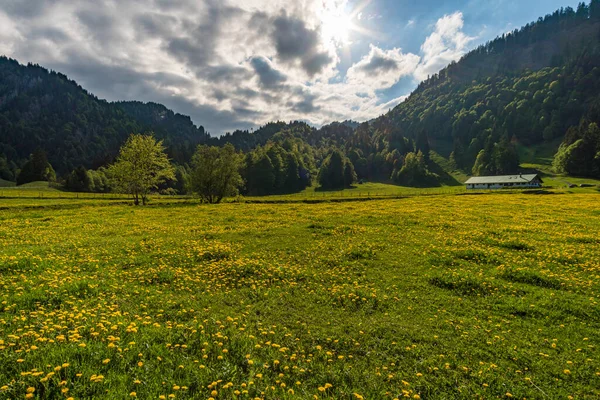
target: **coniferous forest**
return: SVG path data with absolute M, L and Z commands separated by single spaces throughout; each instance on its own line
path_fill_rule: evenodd
M 60 73 L 35 65 L 21 65 L 16 60 L 0 57 L 0 179 L 23 183 L 40 179 L 56 179 L 72 190 L 110 191 L 105 167 L 115 160 L 120 147 L 131 133 L 151 132 L 164 143 L 168 156 L 176 166 L 176 178 L 162 188 L 185 193 L 192 155 L 199 144 L 222 146 L 229 143 L 243 154 L 243 192 L 258 195 L 299 191 L 317 182 L 324 187 L 343 187 L 362 180 L 392 182 L 408 186 L 432 186 L 457 183 L 448 173 L 448 167 L 473 175 L 518 173 L 520 163 L 517 147 L 555 146 L 554 172 L 587 177 L 600 177 L 600 20 L 600 0 L 592 0 L 590 4 L 581 3 L 577 9 L 564 8 L 481 46 L 420 84 L 407 100 L 385 114 L 361 124 L 350 121 L 332 123 L 317 129 L 302 122 L 272 122 L 254 131 L 236 131 L 216 138 L 192 122 L 190 118 L 176 113 L 159 104 L 135 102 L 109 102 L 99 99 Z M 444 169 L 430 156 L 435 153 L 449 160 Z M 333 159 L 336 163 L 337 177 L 326 178 Z M 42 165 L 33 172 L 31 165 Z

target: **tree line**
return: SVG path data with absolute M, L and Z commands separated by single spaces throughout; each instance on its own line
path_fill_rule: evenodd
M 582 3 L 575 9 L 567 7 L 481 46 L 425 81 L 405 101 L 386 114 L 363 124 L 350 121 L 332 123 L 317 129 L 303 122 L 273 122 L 254 130 L 236 131 L 214 139 L 189 119 L 159 105 L 134 102 L 108 103 L 97 99 L 63 76 L 34 65 L 21 66 L 14 61 L 0 57 L 0 96 L 6 99 L 0 108 L 0 179 L 22 182 L 40 178 L 62 180 L 70 190 L 114 191 L 114 180 L 106 166 L 117 156 L 120 146 L 131 132 L 153 131 L 162 142 L 168 157 L 174 164 L 174 178 L 167 179 L 154 190 L 166 193 L 188 193 L 198 144 L 214 147 L 231 146 L 241 155 L 239 193 L 251 195 L 279 194 L 298 192 L 317 181 L 323 188 L 348 186 L 357 181 L 379 181 L 411 186 L 432 186 L 458 183 L 436 162 L 438 154 L 447 159 L 450 168 L 477 175 L 518 173 L 520 162 L 516 146 L 533 147 L 543 145 L 559 146 L 554 165 L 557 172 L 597 177 L 597 140 L 592 125 L 600 123 L 600 0 L 594 0 L 588 4 Z M 46 161 L 41 158 L 38 149 L 52 149 Z M 47 163 L 55 168 L 40 168 Z
M 295 137 L 284 134 L 279 135 L 275 140 L 246 153 L 238 150 L 229 142 L 222 146 L 198 145 L 188 165 L 174 165 L 169 158 L 163 141 L 151 134 L 132 134 L 121 148 L 114 162 L 107 167 L 102 167 L 97 170 L 89 170 L 81 165 L 68 174 L 62 183 L 67 190 L 79 192 L 113 192 L 130 194 L 136 205 L 146 205 L 151 193 L 176 194 L 195 194 L 206 203 L 220 203 L 224 198 L 235 196 L 241 193 L 249 195 L 262 195 L 298 192 L 313 184 L 315 174 L 323 188 L 339 189 L 351 186 L 357 180 L 352 163 L 337 149 L 332 149 L 317 174 L 312 147 Z M 35 181 L 45 181 L 56 182 L 56 175 L 43 150 L 36 149 L 18 175 L 17 180 L 19 185 Z

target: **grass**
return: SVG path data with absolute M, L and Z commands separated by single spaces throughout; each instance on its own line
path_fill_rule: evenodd
M 1 179 L 0 180 L 0 188 L 8 188 L 16 186 L 16 184 L 14 182 L 8 181 Z
M 539 145 L 526 147 L 519 144 L 517 145 L 517 149 L 520 161 L 525 164 L 524 168 L 533 168 L 545 174 L 552 174 L 552 164 L 554 157 L 557 152 L 559 147 L 562 142 L 562 138 L 558 138 L 550 142 L 545 142 Z
M 389 399 L 406 397 L 428 399 L 512 398 L 598 398 L 600 394 L 599 313 L 600 283 L 600 214 L 597 206 L 600 195 L 583 193 L 542 196 L 515 194 L 417 196 L 398 200 L 310 204 L 225 204 L 210 206 L 189 202 L 160 200 L 147 207 L 90 199 L 0 199 L 0 398 L 23 398 L 29 390 L 35 399 L 205 398 L 223 399 L 246 398 Z
M 256 197 L 246 197 L 243 199 L 252 201 L 303 200 L 313 200 L 317 201 L 331 199 L 357 199 L 391 197 L 398 197 L 433 194 L 453 194 L 466 191 L 463 186 L 456 186 L 452 187 L 448 186 L 429 188 L 423 188 L 405 187 L 392 184 L 382 183 L 369 182 L 361 184 L 356 183 L 353 187 L 343 190 L 323 191 L 315 187 L 310 187 L 299 193 L 283 195 Z

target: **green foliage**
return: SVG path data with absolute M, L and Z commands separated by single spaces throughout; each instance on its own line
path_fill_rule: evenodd
M 178 193 L 176 194 L 184 195 L 190 193 L 190 184 L 191 186 L 189 169 L 185 166 L 175 166 L 175 180 L 174 184 L 172 188 Z
M 269 123 L 252 132 L 237 130 L 231 133 L 227 133 L 219 138 L 214 138 L 210 140 L 210 144 L 222 146 L 226 143 L 230 143 L 234 145 L 236 149 L 248 152 L 260 146 L 264 146 L 271 141 L 277 141 L 277 136 L 282 133 L 289 137 L 301 139 L 307 144 L 313 147 L 320 148 L 335 146 L 343 146 L 352 136 L 357 124 L 350 121 L 346 121 L 342 123 L 336 122 L 326 125 L 319 129 L 315 129 L 304 122 L 296 121 L 288 123 L 279 121 Z
M 323 163 L 319 171 L 318 177 L 318 181 L 321 187 L 328 190 L 349 187 L 357 181 L 357 176 L 354 170 L 354 167 L 349 159 L 343 155 L 341 151 L 337 150 L 333 150 Z
M 553 165 L 556 172 L 576 176 L 600 178 L 600 129 L 596 123 L 592 123 L 586 127 L 572 128 L 561 145 L 555 157 Z
M 190 176 L 191 187 L 194 193 L 198 194 L 202 200 L 211 204 L 215 203 L 219 203 L 227 196 L 235 196 L 243 183 L 240 173 L 242 166 L 243 156 L 236 151 L 233 145 L 228 143 L 222 147 L 199 145 L 192 159 L 192 170 Z
M 16 173 L 15 175 L 16 166 L 10 164 L 4 156 L 0 155 L 0 179 L 7 181 L 14 181 L 15 179 Z
M 597 23 L 598 2 L 594 1 L 589 7 L 582 3 L 576 10 L 567 7 L 479 47 L 421 84 L 410 97 L 385 116 L 373 122 L 372 138 L 382 135 L 390 151 L 397 149 L 405 155 L 404 144 L 396 138 L 405 137 L 417 141 L 416 148 L 425 152 L 420 136 L 426 131 L 432 149 L 446 157 L 451 157 L 457 168 L 471 172 L 481 151 L 485 150 L 475 169 L 503 173 L 514 170 L 514 153 L 504 151 L 492 155 L 494 147 L 504 136 L 524 146 L 536 146 L 563 136 L 571 126 L 576 126 L 585 115 L 591 121 L 600 122 L 600 48 L 597 41 L 599 30 Z M 380 151 L 374 139 L 369 152 Z M 490 136 L 494 141 L 487 145 Z
M 202 127 L 196 127 L 189 117 L 174 113 L 160 104 L 133 102 L 110 103 L 99 100 L 62 75 L 48 71 L 36 65 L 21 66 L 15 61 L 0 57 L 0 97 L 5 99 L 0 110 L 0 179 L 14 179 L 30 152 L 38 146 L 48 151 L 50 161 L 64 177 L 77 166 L 97 168 L 113 160 L 129 132 L 154 131 L 158 139 L 162 139 L 169 156 L 180 165 L 187 164 L 198 143 L 222 146 L 228 143 L 246 153 L 244 175 L 246 194 L 290 193 L 303 190 L 330 155 L 331 149 L 337 148 L 349 157 L 358 179 L 387 182 L 392 178 L 418 185 L 438 185 L 444 178 L 430 156 L 432 150 L 451 162 L 452 169 L 479 174 L 502 174 L 515 172 L 519 164 L 513 145 L 532 148 L 553 143 L 581 121 L 600 123 L 600 89 L 599 0 L 592 0 L 590 4 L 581 3 L 576 9 L 566 7 L 483 45 L 420 84 L 407 100 L 387 114 L 367 123 L 337 122 L 316 129 L 303 122 L 272 122 L 254 131 L 237 131 L 211 139 Z M 596 153 L 592 154 L 587 142 L 575 144 L 582 137 L 564 144 L 558 156 L 557 169 L 575 171 L 582 176 L 596 176 Z M 423 153 L 426 170 L 435 171 L 439 177 L 424 172 L 412 158 L 404 174 L 400 174 L 410 153 Z M 331 176 L 334 186 L 347 186 L 353 175 L 344 160 L 342 179 Z M 160 187 L 165 191 L 167 186 L 181 193 L 186 192 L 185 185 L 173 182 Z M 180 182 L 186 181 L 183 170 L 179 172 Z M 584 161 L 574 161 L 576 155 L 584 155 Z M 424 181 L 414 181 L 420 176 L 429 177 Z
M 88 172 L 85 167 L 81 166 L 71 172 L 68 176 L 65 182 L 65 189 L 76 192 L 91 192 L 94 185 L 92 176 Z
M 166 154 L 162 141 L 158 141 L 151 135 L 132 134 L 121 149 L 115 163 L 110 166 L 108 171 L 113 181 L 114 186 L 119 192 L 130 194 L 133 196 L 135 204 L 139 205 L 140 199 L 145 206 L 148 195 L 150 191 L 158 188 L 160 184 L 170 179 L 175 179 L 174 170 Z
M 411 152 L 406 155 L 401 169 L 394 172 L 392 176 L 395 182 L 405 186 L 431 186 L 436 184 L 437 176 L 429 171 L 423 154 L 420 150 L 418 153 Z
M 174 113 L 161 105 L 151 103 L 129 102 L 111 103 L 98 99 L 62 74 L 47 70 L 37 65 L 20 65 L 17 61 L 0 56 L 0 96 L 3 100 L 0 109 L 0 155 L 21 167 L 36 148 L 41 148 L 47 152 L 49 161 L 60 175 L 67 175 L 80 164 L 88 168 L 97 168 L 112 161 L 131 132 L 154 131 L 157 138 L 163 139 L 170 156 L 178 162 L 183 163 L 189 160 L 196 145 L 209 139 L 203 127 L 196 127 L 189 118 Z
M 251 195 L 261 195 L 291 193 L 302 191 L 311 184 L 310 173 L 307 166 L 314 163 L 313 155 L 310 146 L 300 139 L 292 139 L 282 134 L 278 134 L 264 147 L 259 147 L 246 154 L 243 175 L 245 183 L 245 193 Z
M 519 158 L 515 148 L 506 137 L 492 145 L 493 141 L 488 138 L 488 146 L 480 151 L 473 167 L 472 174 L 476 176 L 497 175 L 504 175 L 518 173 L 519 165 Z
M 52 182 L 56 180 L 56 175 L 53 168 L 48 161 L 46 154 L 41 148 L 37 148 L 32 154 L 30 158 L 21 169 L 17 177 L 17 185 L 21 185 L 32 182 L 39 181 L 45 181 Z

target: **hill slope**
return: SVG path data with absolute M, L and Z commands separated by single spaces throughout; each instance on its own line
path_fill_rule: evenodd
M 481 150 L 491 150 L 503 137 L 527 147 L 546 146 L 550 143 L 559 143 L 570 127 L 600 120 L 600 1 L 594 0 L 589 6 L 582 3 L 576 11 L 570 8 L 562 9 L 518 30 L 483 45 L 421 84 L 406 101 L 371 124 L 377 129 L 383 126 L 388 127 L 384 132 L 389 143 L 399 136 L 415 139 L 425 131 L 432 149 L 447 157 L 451 155 L 458 166 L 469 172 Z
M 50 162 L 59 173 L 64 173 L 80 165 L 92 168 L 102 165 L 113 158 L 128 135 L 133 132 L 154 131 L 159 138 L 164 139 L 171 156 L 179 161 L 187 161 L 195 144 L 208 140 L 203 127 L 196 127 L 190 119 L 174 112 L 161 105 L 150 103 L 130 102 L 110 103 L 93 96 L 62 74 L 50 71 L 36 65 L 24 66 L 13 60 L 0 56 L 0 155 L 20 166 L 35 148 L 40 147 L 47 151 Z

